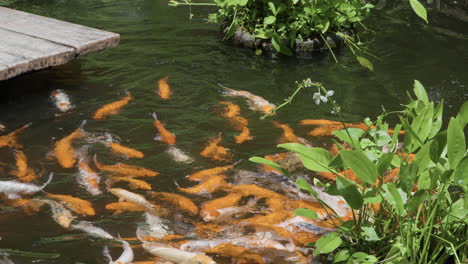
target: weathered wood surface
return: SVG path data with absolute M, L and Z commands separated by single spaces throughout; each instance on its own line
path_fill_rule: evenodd
M 4 80 L 32 70 L 37 70 L 65 63 L 73 59 L 77 56 L 97 51 L 117 45 L 120 39 L 118 34 L 87 27 L 54 19 L 49 18 L 27 13 L 7 8 L 0 7 L 0 80 Z

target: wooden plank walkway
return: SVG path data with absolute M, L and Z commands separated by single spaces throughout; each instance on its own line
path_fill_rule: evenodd
M 100 30 L 54 19 L 23 12 L 3 7 L 0 7 L 0 80 L 5 80 L 29 71 L 42 69 L 53 66 L 60 65 L 72 60 L 78 56 L 115 46 L 117 45 L 120 39 L 119 34 Z

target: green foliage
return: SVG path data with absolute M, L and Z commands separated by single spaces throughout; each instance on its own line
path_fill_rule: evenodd
M 314 255 L 325 254 L 334 254 L 333 263 L 466 263 L 468 259 L 468 197 L 468 159 L 464 129 L 468 121 L 468 103 L 464 104 L 456 117 L 450 119 L 447 130 L 442 131 L 442 104 L 436 106 L 430 100 L 423 86 L 419 81 L 414 81 L 414 96 L 402 111 L 381 114 L 374 123 L 366 118 L 367 130 L 346 128 L 333 134 L 350 149 L 341 149 L 337 156 L 333 157 L 323 149 L 306 147 L 296 143 L 283 144 L 278 146 L 299 154 L 304 167 L 312 171 L 331 172 L 336 175 L 336 183 L 328 184 L 326 189 L 328 194 L 343 197 L 352 211 L 352 220 L 346 220 L 331 212 L 325 202 L 321 200 L 316 191 L 305 179 L 297 180 L 296 185 L 316 198 L 328 214 L 327 218 L 336 224 L 336 230 L 308 246 L 315 246 Z M 397 114 L 401 123 L 396 125 L 394 131 L 390 131 L 386 118 L 389 114 Z M 327 94 L 326 89 L 319 84 L 308 81 L 309 85 L 300 84 L 302 88 L 318 87 L 320 94 Z M 295 214 L 316 219 L 317 215 L 306 209 L 298 209 Z M 357 176 L 356 180 L 348 179 L 341 173 L 345 170 L 351 170 Z M 340 116 L 340 109 L 334 100 L 328 100 L 336 113 Z M 390 172 L 397 173 L 398 177 L 388 178 Z M 404 136 L 397 136 L 401 128 L 404 128 Z M 412 162 L 408 156 L 416 156 Z

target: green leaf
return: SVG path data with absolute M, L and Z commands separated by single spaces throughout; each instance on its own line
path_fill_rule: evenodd
M 427 23 L 428 23 L 427 14 L 427 12 L 424 6 L 417 0 L 409 0 L 411 6 L 415 13 Z
M 316 219 L 318 218 L 318 214 L 315 212 L 309 209 L 303 208 L 297 208 L 294 212 L 294 213 L 296 216 L 300 216 L 312 219 Z
M 348 249 L 342 249 L 334 256 L 333 263 L 336 263 L 345 261 L 349 259 L 350 257 L 350 253 Z
M 374 139 L 375 143 L 380 147 L 385 145 L 391 142 L 392 139 L 388 132 L 379 130 L 380 131 L 370 132 L 370 134 Z
M 264 23 L 268 25 L 275 23 L 276 19 L 276 17 L 274 16 L 268 16 L 264 18 Z
M 468 125 L 468 101 L 466 101 L 462 106 L 457 115 L 456 118 L 459 124 L 462 128 L 463 130 L 465 127 L 467 123 Z
M 363 57 L 357 56 L 356 57 L 357 59 L 361 66 L 362 66 L 372 72 L 374 71 L 374 67 L 372 63 L 367 59 Z
M 273 47 L 275 48 L 275 50 L 283 54 L 288 56 L 292 56 L 292 52 L 291 51 L 283 42 L 280 36 L 276 33 L 274 33 L 272 39 L 271 39 Z
M 368 253 L 361 252 L 357 252 L 352 255 L 353 261 L 352 263 L 358 263 L 367 264 L 376 263 L 378 260 L 375 256 L 371 255 L 366 254 Z
M 362 226 L 361 228 L 362 232 L 361 233 L 364 237 L 366 241 L 376 241 L 380 240 L 380 238 L 377 234 L 375 230 L 372 226 Z
M 387 183 L 382 186 L 382 188 L 384 191 L 382 194 L 387 201 L 388 201 L 400 216 L 405 216 L 406 212 L 404 205 L 406 201 L 406 195 L 403 196 L 403 191 L 400 192 L 398 188 L 396 188 L 396 185 L 392 183 Z
M 377 170 L 379 175 L 383 175 L 389 168 L 393 159 L 394 155 L 394 153 L 390 152 L 382 155 L 379 159 L 377 165 Z
M 342 150 L 340 154 L 345 163 L 357 176 L 360 179 L 364 182 L 369 184 L 374 185 L 378 177 L 378 172 L 376 166 L 361 152 L 353 150 Z
M 341 140 L 347 143 L 355 149 L 360 149 L 359 145 L 359 138 L 362 137 L 365 133 L 365 131 L 361 129 L 357 128 L 347 128 L 345 129 L 333 131 L 333 134 Z
M 306 180 L 301 178 L 302 179 L 298 179 L 295 184 L 296 184 L 296 186 L 303 190 L 304 190 L 308 192 L 315 197 L 317 197 L 318 194 L 317 193 L 310 185 Z
M 454 170 L 453 174 L 453 178 L 456 184 L 460 185 L 461 186 L 467 186 L 468 184 L 468 156 L 465 156 L 459 163 L 456 169 Z
M 404 191 L 408 194 L 410 194 L 414 184 L 415 183 L 418 176 L 418 172 L 419 168 L 416 163 L 410 163 L 412 164 L 403 165 L 400 169 L 400 179 L 400 185 L 403 191 Z
M 423 101 L 423 102 L 428 104 L 429 102 L 428 96 L 424 87 L 421 82 L 420 82 L 417 80 L 415 80 L 413 89 L 415 94 L 418 99 L 419 100 Z
M 350 206 L 353 209 L 357 210 L 361 208 L 363 204 L 363 199 L 361 194 L 356 187 L 353 182 L 347 179 L 337 175 L 336 179 L 336 183 L 337 189 L 339 193 L 345 200 Z
M 452 117 L 449 123 L 447 131 L 447 155 L 450 167 L 450 168 L 455 169 L 460 161 L 463 157 L 465 153 L 466 149 L 466 144 L 464 132 L 456 119 Z
M 405 206 L 408 211 L 412 210 L 413 211 L 418 210 L 419 206 L 423 204 L 426 200 L 430 199 L 430 197 L 428 193 L 424 190 L 419 190 L 412 196 L 410 198 L 406 204 L 405 205 Z
M 331 252 L 338 248 L 342 243 L 342 239 L 340 238 L 338 233 L 334 232 L 332 232 L 321 238 L 315 243 L 316 248 L 313 254 L 315 256 L 322 254 L 330 253 Z
M 301 144 L 295 143 L 286 143 L 278 145 L 278 147 L 286 149 L 294 152 L 300 154 L 300 158 L 306 168 L 313 171 L 324 172 L 330 172 L 330 169 L 327 167 L 333 158 L 331 154 L 327 150 L 320 148 L 308 148 Z
M 430 133 L 429 134 L 428 138 L 434 138 L 440 130 L 442 126 L 443 119 L 443 106 L 444 102 L 442 99 L 441 101 L 435 109 L 434 112 L 434 118 Z
M 273 2 L 268 2 L 268 5 L 271 12 L 272 10 L 272 12 L 276 17 L 277 11 L 275 5 Z
M 452 204 L 451 205 L 449 209 L 449 214 L 443 221 L 443 222 L 447 222 L 458 221 L 462 218 L 467 224 L 468 222 L 467 217 L 468 213 L 468 209 L 464 209 L 464 199 L 458 199 L 457 201 Z
M 289 175 L 288 171 L 285 170 L 280 166 L 274 162 L 270 160 L 260 157 L 251 157 L 249 160 L 249 161 L 261 164 L 267 165 L 279 171 L 285 175 Z

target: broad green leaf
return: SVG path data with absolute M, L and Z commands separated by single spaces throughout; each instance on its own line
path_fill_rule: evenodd
M 366 241 L 376 241 L 380 240 L 380 238 L 377 234 L 375 230 L 372 226 L 362 226 L 361 228 L 362 232 L 361 232 L 364 237 Z
M 444 102 L 442 99 L 441 101 L 435 109 L 434 112 L 434 118 L 430 133 L 429 134 L 428 138 L 434 138 L 440 130 L 442 126 L 443 120 L 443 106 Z
M 428 23 L 427 14 L 427 12 L 424 6 L 417 0 L 409 0 L 411 6 L 415 13 L 427 23 Z
M 249 160 L 249 161 L 261 164 L 267 165 L 279 171 L 285 175 L 289 175 L 288 171 L 285 170 L 280 166 L 274 162 L 270 160 L 260 157 L 251 157 Z
M 456 119 L 452 117 L 449 123 L 447 131 L 447 155 L 450 167 L 450 168 L 455 169 L 460 161 L 463 157 L 465 153 L 466 149 L 466 144 L 464 132 Z
M 400 169 L 399 177 L 400 181 L 400 185 L 403 191 L 404 191 L 408 194 L 410 194 L 414 184 L 417 180 L 419 167 L 414 163 L 410 163 L 412 164 L 407 164 L 402 166 Z
M 310 185 L 306 180 L 301 178 L 302 179 L 298 179 L 295 184 L 296 184 L 296 186 L 303 190 L 304 190 L 308 192 L 315 197 L 317 197 L 318 194 L 317 193 Z
M 438 163 L 442 155 L 446 150 L 447 142 L 447 137 L 446 133 L 440 133 L 431 141 L 430 150 L 430 157 L 432 161 L 436 164 Z
M 276 51 L 288 56 L 292 56 L 292 52 L 291 51 L 283 42 L 281 38 L 278 34 L 274 33 L 272 39 L 272 44 Z
M 268 25 L 275 23 L 276 19 L 276 17 L 274 16 L 268 16 L 264 18 L 264 23 Z
M 379 130 L 381 131 L 370 132 L 370 134 L 374 139 L 374 140 L 379 147 L 383 146 L 391 142 L 392 139 L 388 132 Z
M 465 156 L 459 163 L 456 169 L 454 170 L 453 174 L 453 178 L 456 184 L 460 185 L 461 186 L 467 186 L 468 184 L 468 156 Z
M 415 94 L 417 98 L 427 104 L 429 103 L 429 101 L 427 93 L 422 83 L 417 80 L 415 80 L 414 83 L 414 89 L 413 89 Z
M 430 172 L 427 170 L 422 173 L 420 173 L 418 181 L 418 189 L 423 190 L 428 190 L 432 189 L 432 186 L 433 184 Z
M 276 17 L 277 11 L 275 5 L 273 2 L 268 2 L 268 5 L 271 12 L 272 10 L 272 12 Z
M 339 247 L 342 243 L 342 240 L 337 232 L 332 232 L 321 238 L 315 243 L 316 248 L 314 251 L 313 255 L 316 256 L 320 254 L 324 254 L 329 253 L 333 251 Z
M 337 189 L 339 193 L 345 200 L 350 206 L 353 209 L 357 210 L 361 208 L 363 204 L 363 199 L 361 194 L 358 190 L 354 184 L 354 183 L 347 179 L 337 175 L 336 179 L 336 183 Z
M 421 169 L 420 173 L 421 171 L 422 173 L 423 169 L 426 169 L 430 167 L 434 167 L 434 164 L 432 164 L 430 153 L 431 149 L 431 142 L 427 142 L 417 153 L 414 161 Z
M 350 258 L 350 254 L 349 249 L 342 249 L 334 256 L 333 263 L 336 263 L 345 261 L 349 259 Z
M 371 255 L 366 254 L 368 253 L 361 252 L 357 252 L 352 255 L 353 262 L 351 263 L 358 263 L 367 264 L 376 263 L 378 260 L 375 256 Z
M 384 191 L 382 194 L 384 197 L 396 211 L 400 216 L 404 216 L 406 213 L 406 211 L 404 207 L 404 203 L 406 202 L 406 194 L 403 193 L 403 191 L 399 191 L 395 184 L 391 183 L 387 183 L 382 186 L 382 188 Z M 401 195 L 404 194 L 404 197 Z
M 297 143 L 286 143 L 278 145 L 278 147 L 287 149 L 294 152 L 300 154 L 301 161 L 302 161 L 304 166 L 308 169 L 313 171 L 324 172 L 330 172 L 328 166 L 330 162 L 331 162 L 333 158 L 331 154 L 327 150 L 320 148 L 309 148 Z
M 309 209 L 303 208 L 297 208 L 294 212 L 294 213 L 296 216 L 300 216 L 312 219 L 316 219 L 318 218 L 318 214 L 315 212 Z
M 467 214 L 468 216 L 468 210 L 466 209 L 465 208 L 464 203 L 464 199 L 459 199 L 451 205 L 449 209 L 449 215 L 442 221 L 445 222 L 450 222 L 456 220 L 456 221 L 463 220 L 467 223 L 468 223 Z
M 321 30 L 322 34 L 326 33 L 328 30 L 330 25 L 330 21 L 328 19 Z
M 359 145 L 359 138 L 363 136 L 365 133 L 365 131 L 361 129 L 357 128 L 347 128 L 345 131 L 345 129 L 333 131 L 333 134 L 341 140 L 347 143 L 353 147 L 355 149 L 360 149 Z
M 356 56 L 356 58 L 360 64 L 362 66 L 372 72 L 374 71 L 374 67 L 372 63 L 367 59 L 363 57 L 359 56 Z
M 379 159 L 377 165 L 377 170 L 379 175 L 383 175 L 389 168 L 393 159 L 394 155 L 394 153 L 390 152 L 382 155 Z
M 428 193 L 424 190 L 420 190 L 418 191 L 408 199 L 408 201 L 405 205 L 405 206 L 408 211 L 413 210 L 413 211 L 418 210 L 419 206 L 424 204 L 423 203 L 427 200 L 431 198 L 430 197 Z
M 462 129 L 466 128 L 465 127 L 468 123 L 468 101 L 466 101 L 462 106 L 457 115 L 456 118 L 458 122 Z
M 357 176 L 361 180 L 366 183 L 374 185 L 378 177 L 378 172 L 376 166 L 361 152 L 353 150 L 342 150 L 340 154 L 345 163 Z

